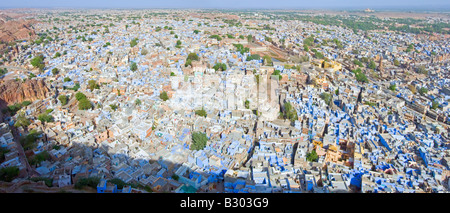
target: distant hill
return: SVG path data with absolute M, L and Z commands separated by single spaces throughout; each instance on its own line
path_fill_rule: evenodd
M 41 98 L 45 98 L 49 94 L 49 90 L 46 86 L 44 80 L 37 80 L 33 79 L 25 81 L 25 82 L 13 80 L 12 79 L 1 83 L 0 86 L 0 107 L 2 108 L 15 103 L 20 103 L 26 100 L 33 101 Z
M 21 40 L 33 38 L 36 36 L 35 32 L 31 26 L 33 24 L 37 22 L 36 20 L 32 19 L 25 19 L 21 17 L 17 17 L 16 15 L 9 15 L 4 13 L 0 13 L 0 41 L 3 42 L 11 42 L 17 40 Z

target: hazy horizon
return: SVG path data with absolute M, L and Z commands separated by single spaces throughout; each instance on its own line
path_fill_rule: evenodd
M 395 1 L 391 0 L 379 0 L 375 2 L 369 2 L 354 0 L 330 0 L 306 1 L 284 0 L 273 1 L 265 0 L 230 0 L 226 1 L 220 0 L 167 0 L 163 1 L 141 0 L 129 0 L 125 1 L 115 0 L 79 0 L 75 1 L 67 0 L 42 0 L 38 1 L 28 0 L 18 0 L 10 1 L 0 0 L 0 8 L 4 9 L 25 8 L 49 8 L 80 9 L 84 8 L 89 9 L 321 9 L 340 10 L 344 9 L 351 10 L 363 9 L 368 8 L 377 10 L 404 10 L 427 11 L 450 11 L 450 2 L 439 0 L 431 0 L 427 1 L 415 0 L 399 0 Z

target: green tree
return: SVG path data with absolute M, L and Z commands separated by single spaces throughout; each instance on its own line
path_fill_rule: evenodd
M 112 105 L 108 105 L 110 106 L 112 110 L 117 111 L 115 110 L 119 107 L 115 104 L 110 104 Z
M 407 48 L 405 52 L 407 52 L 407 53 L 412 51 L 414 48 L 414 47 L 411 43 Z
M 11 151 L 6 147 L 0 147 L 0 163 L 2 163 L 5 159 L 5 154 Z
M 363 104 L 368 105 L 372 107 L 373 107 L 377 105 L 375 102 L 365 101 L 366 102 Z
M 15 103 L 15 104 L 7 106 L 7 111 L 9 111 L 11 115 L 12 116 L 16 114 L 16 112 L 20 110 L 23 106 L 19 103 Z
M 249 43 L 253 42 L 253 36 L 252 35 L 248 35 L 247 38 L 247 39 Z
M 439 103 L 437 101 L 433 100 L 432 103 L 431 109 L 435 109 L 434 110 L 438 108 L 439 107 Z
M 389 90 L 394 91 L 396 90 L 396 85 L 395 84 L 391 84 L 389 87 Z
M 7 68 L 2 68 L 4 69 L 0 68 L 0 76 L 2 76 L 6 74 L 7 72 L 8 74 L 8 72 Z M 1 55 L 0 57 L 1 59 Z
M 83 99 L 86 99 L 86 95 L 80 92 L 79 92 L 75 94 L 75 97 L 77 101 L 79 101 Z
M 70 82 L 71 80 L 69 77 L 65 77 L 63 81 L 66 82 Z
M 272 76 L 277 76 L 278 80 L 281 80 L 282 78 L 281 71 L 279 70 L 274 70 L 274 73 L 273 71 Z
M 31 79 L 37 76 L 33 73 L 30 73 L 28 78 Z
M 368 65 L 368 68 L 372 69 L 376 69 L 376 63 L 372 60 L 371 60 Z
M 52 70 L 52 74 L 55 75 L 59 74 L 59 70 L 57 68 L 53 68 Z
M 177 48 L 181 48 L 181 46 L 182 42 L 179 40 L 177 40 L 175 47 Z
M 192 135 L 192 142 L 190 148 L 192 150 L 202 150 L 206 146 L 208 138 L 207 137 L 205 133 L 198 132 L 194 132 Z
M 98 183 L 99 185 L 100 179 L 99 177 L 89 177 L 87 178 L 83 177 L 78 179 L 74 186 L 75 189 L 81 189 L 85 187 L 86 186 L 90 187 L 96 190 Z
M 80 88 L 80 84 L 79 83 L 75 83 L 75 86 L 72 88 L 66 88 L 70 90 L 76 91 Z
M 50 122 L 53 122 L 54 120 L 53 116 L 48 114 L 49 113 L 41 113 L 40 115 L 39 113 L 38 120 L 39 120 L 43 123 L 48 122 L 46 123 Z
M 365 74 L 364 73 L 360 73 L 356 75 L 356 80 L 360 82 L 367 83 L 368 81 L 368 80 Z
M 310 151 L 312 152 L 307 153 L 306 159 L 308 160 L 306 161 L 315 162 L 318 160 L 318 156 L 315 150 Z
M 264 58 L 263 59 L 264 65 L 269 66 L 273 66 L 273 62 L 271 57 L 267 55 L 266 55 L 262 57 Z
M 428 89 L 424 87 L 421 87 L 419 90 L 419 94 L 422 95 L 422 96 L 428 92 Z
M 195 53 L 189 53 L 187 59 L 188 60 L 195 61 L 193 60 L 198 61 L 199 59 L 199 58 L 197 54 Z
M 92 91 L 95 89 L 99 89 L 100 87 L 100 85 L 94 80 L 89 80 L 88 83 L 88 88 Z
M 118 190 L 119 189 L 124 189 L 122 188 L 128 184 L 126 183 L 122 180 L 118 178 L 112 178 L 114 179 L 109 179 L 111 180 L 107 181 L 113 184 L 117 185 Z
M 249 109 L 250 107 L 250 101 L 249 100 L 245 100 L 244 105 L 246 109 Z
M 323 59 L 324 57 L 324 56 L 321 52 L 317 52 L 317 50 L 314 55 L 315 58 L 319 59 Z
M 253 54 L 249 56 L 246 58 L 246 61 L 256 60 L 260 60 L 260 55 L 256 54 Z
M 81 110 L 83 110 L 92 109 L 93 107 L 90 101 L 86 98 L 82 99 L 81 99 L 78 104 L 78 108 Z
M 31 123 L 26 117 L 24 113 L 20 113 L 17 117 L 15 122 L 14 125 L 16 127 L 26 127 L 30 125 Z
M 57 52 L 56 52 L 54 56 L 54 58 L 57 58 L 61 56 L 61 53 Z
M 310 36 L 308 37 L 303 40 L 303 44 L 307 46 L 313 46 L 314 44 L 314 37 L 312 36 Z
M 343 46 L 342 42 L 335 38 L 334 40 L 333 38 L 333 42 L 337 45 L 335 46 L 339 49 L 342 49 L 343 47 Z
M 25 100 L 27 101 L 23 101 L 21 104 L 22 107 L 25 107 L 31 104 L 33 102 L 29 101 Z
M 305 44 L 304 47 L 304 49 L 302 49 L 306 52 L 309 52 L 309 48 L 308 45 Z
M 137 45 L 137 43 L 138 39 L 136 38 L 135 38 L 131 41 L 130 42 L 130 47 L 133 47 Z
M 295 66 L 290 67 L 290 69 L 294 69 L 298 71 L 301 71 L 301 66 L 299 65 Z
M 137 70 L 137 64 L 134 62 L 132 62 L 130 68 L 130 70 L 135 71 Z
M 159 97 L 164 101 L 167 101 L 169 98 L 166 91 L 163 91 L 160 95 Z
M 191 66 L 192 64 L 192 60 L 188 59 L 185 64 L 185 67 Z
M 62 147 L 58 145 L 53 145 L 53 147 L 52 148 L 56 150 L 58 150 Z
M 185 67 L 190 66 L 192 65 L 192 61 L 198 61 L 199 59 L 198 55 L 195 53 L 189 53 L 188 57 L 186 59 L 186 63 L 184 65 Z
M 223 39 L 218 35 L 212 35 L 208 38 L 213 38 L 217 40 L 217 41 L 221 41 Z
M 44 57 L 41 53 L 41 55 L 39 55 L 35 57 L 31 60 L 31 65 L 36 68 L 39 68 L 40 72 L 41 70 L 42 72 L 45 67 L 45 65 L 43 61 L 44 61 Z
M 197 110 L 196 109 L 195 114 L 203 117 L 206 117 L 207 115 L 206 111 L 202 108 L 203 109 Z
M 353 61 L 354 64 L 360 66 L 358 67 L 363 67 L 363 66 L 362 62 L 356 59 Z
M 36 141 L 42 133 L 43 132 L 39 132 L 33 129 L 24 137 L 20 139 L 20 142 L 25 151 L 30 150 L 34 148 L 36 144 L 35 143 Z
M 148 54 L 148 50 L 146 49 L 142 49 L 141 51 L 141 55 L 147 55 Z
M 17 166 L 14 166 L 10 167 L 5 167 L 0 169 L 0 179 L 1 181 L 10 182 L 16 178 L 19 174 L 19 168 Z
M 249 52 L 250 49 L 247 47 L 245 47 L 241 44 L 233 44 L 233 46 L 235 46 L 238 52 L 240 52 L 242 54 L 247 53 L 245 52 Z M 259 58 L 259 55 L 258 56 Z
M 174 179 L 176 181 L 180 180 L 179 179 L 179 176 L 175 174 L 174 174 L 171 176 L 173 180 Z
M 324 100 L 327 105 L 330 105 L 331 104 L 332 96 L 330 93 L 324 92 L 320 94 L 320 98 Z
M 428 73 L 428 72 L 425 67 L 426 66 L 422 65 L 416 68 L 416 70 L 417 73 L 423 74 L 427 75 Z
M 29 179 L 34 182 L 44 181 L 45 185 L 49 187 L 52 187 L 53 185 L 53 178 L 43 177 L 33 177 Z
M 352 71 L 355 75 L 357 81 L 365 83 L 369 82 L 368 81 L 368 80 L 365 74 L 363 73 L 362 72 L 360 68 L 359 68 L 355 70 L 352 70 Z
M 215 71 L 224 71 L 228 68 L 227 67 L 225 63 L 216 63 L 213 67 L 214 70 L 215 68 Z
M 28 162 L 32 165 L 40 165 L 41 162 L 46 160 L 50 160 L 51 159 L 50 155 L 47 151 L 43 151 L 33 156 L 28 158 Z
M 298 119 L 297 111 L 296 110 L 292 105 L 290 102 L 285 102 L 283 107 L 283 111 L 282 114 L 284 119 L 288 119 L 292 122 L 293 122 Z
M 400 66 L 400 62 L 396 59 L 395 58 L 393 62 L 394 66 Z
M 141 102 L 142 103 L 140 99 L 136 99 L 135 102 L 135 104 L 139 106 L 140 104 L 141 106 Z

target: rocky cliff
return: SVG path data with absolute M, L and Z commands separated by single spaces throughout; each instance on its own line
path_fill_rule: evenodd
M 42 79 L 40 80 L 32 79 L 30 80 L 26 80 L 25 82 L 13 80 L 8 80 L 0 83 L 0 108 L 16 103 L 20 103 L 26 100 L 31 101 L 44 98 L 49 95 L 49 90 L 45 83 Z
M 16 40 L 20 40 L 33 38 L 36 36 L 34 31 L 31 26 L 32 24 L 37 22 L 34 20 L 14 20 L 6 21 L 0 20 L 0 41 L 5 42 L 11 42 Z

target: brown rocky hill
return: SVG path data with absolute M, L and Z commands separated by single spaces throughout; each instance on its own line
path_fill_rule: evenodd
M 35 101 L 35 100 L 44 98 L 48 96 L 50 91 L 42 79 L 38 80 L 36 79 L 26 80 L 25 82 L 13 80 L 12 79 L 0 83 L 0 108 L 3 108 L 9 105 L 16 103 L 20 103 L 26 100 L 31 101 Z
M 20 19 L 18 20 L 10 20 L 8 21 L 0 20 L 0 41 L 5 42 L 11 42 L 17 40 L 22 40 L 36 37 L 35 31 L 32 29 L 31 24 L 36 23 L 36 21 L 34 20 L 30 20 Z
M 87 187 L 84 188 L 80 190 L 76 189 L 72 186 L 59 187 L 53 186 L 54 187 L 49 187 L 45 185 L 44 181 L 33 182 L 33 181 L 22 179 L 14 183 L 10 182 L 6 182 L 0 181 L 0 193 L 94 193 L 98 192 L 94 189 Z

